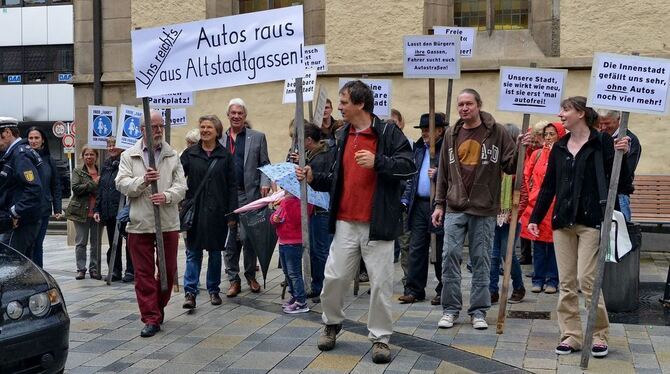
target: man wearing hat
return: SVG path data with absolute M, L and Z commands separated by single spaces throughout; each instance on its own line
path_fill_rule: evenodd
M 418 172 L 408 182 L 401 200 L 408 213 L 407 227 L 411 233 L 410 237 L 407 279 L 403 295 L 398 300 L 402 303 L 412 303 L 425 299 L 425 289 L 427 281 L 430 245 L 430 236 L 433 231 L 436 235 L 436 252 L 438 261 L 434 264 L 435 273 L 438 281 L 435 297 L 430 302 L 434 305 L 439 305 L 442 286 L 441 275 L 441 257 L 443 241 L 443 231 L 441 227 L 436 228 L 431 225 L 431 214 L 432 210 L 430 200 L 431 182 L 435 180 L 437 168 L 430 165 L 429 113 L 421 115 L 419 126 L 414 126 L 421 129 L 421 137 L 414 145 L 414 160 Z M 447 125 L 444 113 L 435 113 L 435 154 L 439 154 L 445 129 Z
M 39 231 L 40 223 L 42 194 L 39 171 L 42 161 L 38 154 L 30 147 L 27 140 L 19 137 L 18 122 L 15 118 L 0 117 L 0 178 L 0 210 L 3 216 L 7 214 L 11 217 L 12 229 L 0 235 L 0 240 L 29 258 L 32 256 L 32 249 Z

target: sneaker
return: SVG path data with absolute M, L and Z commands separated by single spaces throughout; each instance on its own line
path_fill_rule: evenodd
M 283 309 L 284 313 L 291 314 L 296 314 L 309 312 L 310 310 L 306 303 L 301 303 L 297 301 Z
M 555 352 L 556 354 L 561 355 L 566 355 L 578 351 L 568 344 L 569 343 L 562 342 L 556 347 Z
M 446 313 L 444 313 L 438 323 L 438 327 L 441 328 L 449 328 L 453 327 L 456 316 L 452 314 Z
M 593 357 L 598 358 L 603 358 L 608 355 L 608 347 L 606 344 L 598 343 L 600 344 L 595 344 L 592 346 L 591 353 Z
M 183 309 L 192 309 L 196 308 L 196 302 L 195 295 L 191 293 L 186 293 L 184 302 L 182 306 Z
M 536 293 L 538 293 L 542 292 L 542 286 L 538 285 L 533 285 L 531 289 L 531 292 Z
M 294 296 L 290 297 L 288 301 L 282 304 L 282 309 L 283 309 L 291 305 L 297 301 L 297 300 Z
M 499 302 L 499 293 L 497 292 L 491 292 L 490 294 L 490 298 L 491 304 L 495 304 Z
M 519 288 L 521 289 L 517 289 L 513 290 L 512 294 L 508 301 L 510 304 L 514 304 L 519 303 L 524 299 L 526 291 L 525 288 Z
M 127 283 L 134 282 L 134 274 L 129 273 L 125 273 L 122 279 L 123 284 L 124 283 Z
M 363 272 L 359 274 L 359 282 L 362 283 L 369 282 L 369 277 L 367 273 L 365 272 Z
M 555 294 L 557 292 L 557 288 L 553 286 L 547 286 L 544 291 L 547 294 Z
M 484 317 L 478 316 L 472 316 L 471 321 L 473 328 L 479 330 L 483 330 L 488 328 L 488 325 Z
M 331 350 L 335 347 L 337 334 L 341 331 L 342 326 L 340 323 L 335 325 L 326 325 L 321 335 L 319 336 L 317 345 L 319 350 L 323 351 L 327 351 Z
M 391 362 L 391 352 L 389 347 L 387 344 L 380 342 L 374 342 L 372 349 L 372 361 L 377 364 L 385 364 Z

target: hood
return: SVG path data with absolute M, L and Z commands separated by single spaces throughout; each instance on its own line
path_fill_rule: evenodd
M 550 124 L 556 129 L 558 136 L 559 139 L 566 135 L 566 131 L 563 124 L 559 121 L 558 122 L 554 122 Z
M 0 277 L 0 292 L 2 296 L 1 301 L 3 305 L 12 300 L 22 299 L 39 292 L 44 292 L 50 288 L 48 279 L 42 271 L 31 261 L 16 251 L 4 245 L 0 244 Z

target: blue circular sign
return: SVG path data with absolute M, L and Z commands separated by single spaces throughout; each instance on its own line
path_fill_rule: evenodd
M 140 127 L 140 122 L 139 118 L 129 116 L 124 120 L 123 131 L 123 136 L 130 137 L 135 139 L 139 139 L 142 135 Z
M 95 117 L 93 123 L 93 131 L 95 136 L 106 137 L 110 136 L 112 133 L 112 125 L 110 117 L 100 115 Z

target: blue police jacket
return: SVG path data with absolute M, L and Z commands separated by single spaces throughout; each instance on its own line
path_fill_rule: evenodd
M 0 159 L 0 210 L 8 212 L 15 218 L 19 218 L 19 224 L 36 222 L 41 218 L 42 194 L 42 189 L 39 170 L 42 166 L 42 159 L 29 145 L 27 139 L 21 139 L 8 150 Z

